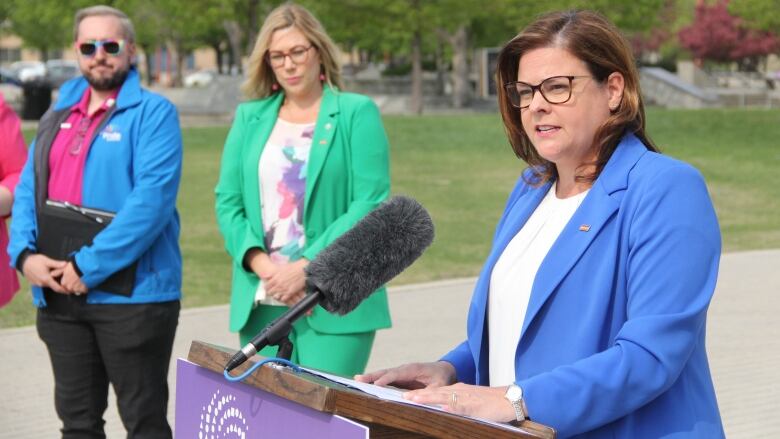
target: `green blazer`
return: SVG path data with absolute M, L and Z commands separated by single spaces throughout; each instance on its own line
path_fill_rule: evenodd
M 306 238 L 304 257 L 310 260 L 390 195 L 388 142 L 377 107 L 368 97 L 339 91 L 325 86 L 309 157 L 303 219 Z M 233 261 L 230 319 L 230 331 L 238 331 L 245 325 L 251 312 L 259 278 L 242 264 L 245 253 L 254 247 L 265 250 L 260 201 L 258 170 L 260 156 L 274 126 L 283 100 L 283 93 L 277 93 L 269 97 L 240 104 L 224 147 L 219 180 L 216 189 L 216 216 L 226 249 Z M 345 316 L 332 315 L 319 306 L 307 318 L 310 326 L 318 331 L 333 334 L 363 332 L 390 327 L 390 319 L 386 292 L 384 287 L 370 295 L 360 306 Z

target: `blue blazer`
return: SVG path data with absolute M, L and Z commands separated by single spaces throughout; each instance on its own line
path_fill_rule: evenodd
M 724 436 L 705 349 L 705 316 L 716 284 L 721 243 L 717 219 L 702 176 L 692 166 L 647 150 L 638 138 L 630 134 L 625 136 L 580 206 L 553 245 L 536 274 L 515 357 L 516 383 L 522 388 L 531 420 L 556 428 L 559 437 L 606 438 L 716 438 Z M 510 196 L 494 237 L 492 249 L 478 279 L 470 306 L 467 325 L 467 340 L 442 358 L 455 366 L 459 382 L 489 386 L 486 310 L 491 272 L 499 256 L 542 200 L 551 183 L 533 188 L 521 178 Z

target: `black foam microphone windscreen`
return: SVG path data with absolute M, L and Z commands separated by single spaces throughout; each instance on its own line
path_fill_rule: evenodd
M 415 199 L 396 195 L 368 214 L 316 256 L 306 268 L 308 291 L 319 291 L 323 294 L 319 304 L 330 312 L 343 315 L 353 310 L 375 290 L 399 274 L 416 260 L 433 241 L 434 233 L 433 223 L 427 211 Z

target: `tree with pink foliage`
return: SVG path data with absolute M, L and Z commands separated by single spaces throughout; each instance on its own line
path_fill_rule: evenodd
M 701 65 L 704 60 L 719 62 L 737 62 L 740 70 L 755 71 L 760 61 L 768 55 L 777 51 L 780 46 L 780 41 L 775 34 L 768 31 L 755 30 L 748 27 L 741 18 L 731 14 L 728 7 L 728 0 L 720 0 L 711 5 L 701 2 L 697 3 L 694 20 L 692 25 L 682 29 L 678 34 L 681 46 L 691 51 L 697 64 Z

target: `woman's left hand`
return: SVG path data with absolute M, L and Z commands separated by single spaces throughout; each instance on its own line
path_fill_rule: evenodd
M 303 258 L 299 260 L 288 264 L 279 265 L 277 271 L 265 280 L 265 291 L 275 299 L 285 303 L 289 302 L 299 296 L 301 292 L 305 290 L 305 274 L 304 269 L 309 263 L 307 259 Z
M 430 405 L 441 405 L 446 411 L 462 415 L 471 416 L 497 422 L 510 422 L 516 420 L 515 412 L 513 406 L 504 396 L 508 387 L 490 387 L 469 385 L 460 383 L 448 386 L 415 390 L 404 393 L 404 398 L 419 403 Z

